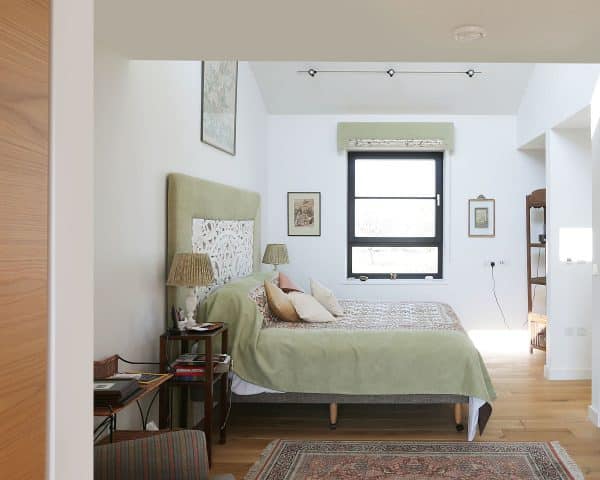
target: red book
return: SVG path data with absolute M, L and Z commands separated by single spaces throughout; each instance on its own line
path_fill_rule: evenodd
M 177 367 L 175 371 L 178 372 L 205 372 L 205 368 L 201 367 Z

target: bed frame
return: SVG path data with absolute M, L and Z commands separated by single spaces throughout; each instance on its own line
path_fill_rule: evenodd
M 356 395 L 334 394 L 292 393 L 263 393 L 254 395 L 240 395 L 232 394 L 232 400 L 236 403 L 276 403 L 299 404 L 329 404 L 329 424 L 331 429 L 336 429 L 338 417 L 338 404 L 391 404 L 395 405 L 408 404 L 450 404 L 454 406 L 454 417 L 456 428 L 459 432 L 464 430 L 464 411 L 463 404 L 468 404 L 469 400 L 468 396 L 446 395 Z
M 175 253 L 192 251 L 192 224 L 194 218 L 229 220 L 254 220 L 254 271 L 260 271 L 260 195 L 257 193 L 181 174 L 168 174 L 167 185 L 167 246 L 166 265 L 167 271 Z M 463 404 L 468 403 L 470 399 L 466 396 L 446 395 L 356 395 L 289 393 L 278 394 L 268 393 L 245 396 L 233 395 L 233 401 L 243 403 L 292 403 L 329 404 L 330 422 L 331 429 L 337 426 L 338 404 L 453 404 L 457 432 L 464 430 L 463 419 Z M 169 312 L 170 306 L 183 304 L 185 295 L 184 289 L 166 288 L 166 309 L 165 316 L 168 328 L 172 327 Z

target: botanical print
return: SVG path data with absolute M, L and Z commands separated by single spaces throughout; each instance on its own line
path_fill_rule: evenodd
M 488 228 L 489 226 L 488 208 L 475 208 L 475 227 L 478 228 Z
M 320 236 L 320 192 L 288 192 L 288 235 L 293 236 Z
M 314 199 L 299 199 L 294 201 L 294 225 L 297 227 L 305 227 L 314 225 Z
M 244 277 L 251 274 L 253 270 L 253 256 L 254 220 L 212 220 L 195 218 L 192 223 L 192 253 L 207 253 L 211 259 L 214 275 L 214 283 L 209 287 L 209 291 L 234 279 Z
M 469 237 L 495 237 L 495 199 L 486 198 L 485 196 L 481 195 L 479 197 L 469 200 Z
M 237 61 L 204 61 L 203 66 L 201 136 L 202 141 L 233 155 L 235 154 L 236 120 L 237 74 Z

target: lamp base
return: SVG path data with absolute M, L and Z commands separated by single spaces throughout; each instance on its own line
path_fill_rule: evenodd
M 190 288 L 190 293 L 185 301 L 186 309 L 186 325 L 188 329 L 192 327 L 197 326 L 194 316 L 195 311 L 197 306 L 197 299 L 195 295 L 195 291 L 193 287 Z

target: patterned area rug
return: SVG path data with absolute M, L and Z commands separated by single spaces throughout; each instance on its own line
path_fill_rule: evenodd
M 245 476 L 245 480 L 347 480 L 389 480 L 400 479 L 423 480 L 428 479 L 521 480 L 578 480 L 584 478 L 580 470 L 558 443 L 526 442 L 513 443 L 495 442 L 409 442 L 369 441 L 365 442 L 347 441 L 308 441 L 274 440 L 265 450 L 258 461 Z

